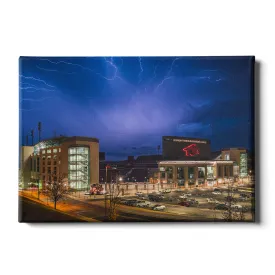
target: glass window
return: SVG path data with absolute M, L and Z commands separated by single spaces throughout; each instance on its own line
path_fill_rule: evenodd
M 51 153 L 51 149 L 47 149 L 47 153 Z
M 205 176 L 205 167 L 198 167 L 198 178 L 204 178 Z
M 230 160 L 230 156 L 229 153 L 226 153 L 225 156 L 225 160 Z
M 87 189 L 89 186 L 90 171 L 89 168 L 89 148 L 83 147 L 74 147 L 68 149 L 68 177 L 70 186 L 77 189 Z
M 207 166 L 207 178 L 214 178 L 214 167 L 212 166 Z
M 53 149 L 53 153 L 57 153 L 57 149 Z
M 45 154 L 45 150 L 42 150 L 42 154 Z
M 76 154 L 76 148 L 69 148 L 69 154 Z
M 247 176 L 247 153 L 241 153 L 240 156 L 240 176 L 243 177 Z
M 61 152 L 61 148 L 59 148 L 59 152 Z

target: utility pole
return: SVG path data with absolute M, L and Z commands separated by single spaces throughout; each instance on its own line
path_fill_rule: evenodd
M 32 147 L 34 144 L 34 130 L 32 128 L 31 132 L 32 142 Z
M 41 122 L 38 122 L 38 140 L 40 143 L 41 137 Z

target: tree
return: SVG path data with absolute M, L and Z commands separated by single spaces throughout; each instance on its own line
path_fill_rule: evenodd
M 240 221 L 244 221 L 245 219 L 244 210 L 243 208 L 239 209 L 238 208 L 234 208 L 234 205 L 236 201 L 235 193 L 235 189 L 231 183 L 229 182 L 228 181 L 227 191 L 226 189 L 227 195 L 227 196 L 225 199 L 225 203 L 227 207 L 227 208 L 222 214 L 222 219 L 227 222 Z
M 64 174 L 60 175 L 56 175 L 55 173 L 52 173 L 50 177 L 51 180 L 47 181 L 46 186 L 45 184 L 44 194 L 48 197 L 54 202 L 54 207 L 56 210 L 56 206 L 57 202 L 61 200 L 68 192 L 68 190 L 67 179 L 66 179 Z
M 116 182 L 114 183 L 109 183 L 109 193 L 108 198 L 109 196 L 108 214 L 108 219 L 111 221 L 116 221 L 117 215 L 117 205 L 120 203 L 121 199 L 121 189 L 118 183 L 118 174 L 116 177 Z

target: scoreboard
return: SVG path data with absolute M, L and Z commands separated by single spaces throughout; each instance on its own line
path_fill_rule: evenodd
M 162 138 L 163 158 L 169 160 L 207 160 L 211 158 L 210 140 L 204 139 L 193 138 L 185 137 L 167 136 L 163 136 Z

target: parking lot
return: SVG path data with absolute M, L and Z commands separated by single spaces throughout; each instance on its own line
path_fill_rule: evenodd
M 198 215 L 202 217 L 211 217 L 221 219 L 223 212 L 228 211 L 229 207 L 234 212 L 243 213 L 244 220 L 253 220 L 254 204 L 255 206 L 254 199 L 253 189 L 242 186 L 229 187 L 227 186 L 221 186 L 223 187 L 200 188 L 189 190 L 172 190 L 166 189 L 159 192 L 152 192 L 148 194 L 147 193 L 137 192 L 136 195 L 123 199 L 121 203 L 133 207 L 139 207 L 151 209 L 157 211 L 162 211 L 177 214 L 183 214 Z

